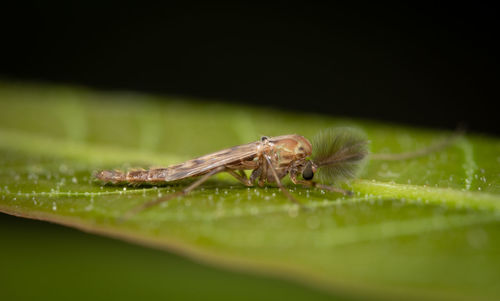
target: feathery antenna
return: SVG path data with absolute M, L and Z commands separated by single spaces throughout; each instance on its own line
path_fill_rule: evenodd
M 348 180 L 355 177 L 360 170 L 368 154 L 368 141 L 362 131 L 353 128 L 347 127 L 342 127 L 324 130 L 314 137 L 312 142 L 313 148 L 312 160 L 319 169 L 317 173 L 321 181 L 328 182 L 339 182 Z

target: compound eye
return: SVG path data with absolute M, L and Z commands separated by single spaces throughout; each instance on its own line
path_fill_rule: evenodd
M 312 164 L 309 162 L 308 162 L 302 173 L 302 177 L 306 180 L 310 180 L 313 179 L 314 175 L 312 168 Z

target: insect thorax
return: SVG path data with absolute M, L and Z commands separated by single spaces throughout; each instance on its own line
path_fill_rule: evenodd
M 306 157 L 311 155 L 312 149 L 310 142 L 304 137 L 297 135 L 287 135 L 285 136 L 281 136 L 269 138 L 267 142 L 269 145 L 266 152 L 269 157 L 279 179 L 284 177 L 289 173 L 291 169 L 299 165 L 302 165 Z M 275 182 L 274 176 L 271 170 L 268 169 L 265 176 L 268 182 Z

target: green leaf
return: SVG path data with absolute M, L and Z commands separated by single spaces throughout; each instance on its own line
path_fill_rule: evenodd
M 251 270 L 298 280 L 316 287 L 360 297 L 487 300 L 500 297 L 500 139 L 467 134 L 445 149 L 422 157 L 399 161 L 373 160 L 366 165 L 359 178 L 347 186 L 356 193 L 351 197 L 293 185 L 289 180 L 284 181 L 293 195 L 312 210 L 300 211 L 274 186 L 247 188 L 227 175 L 217 175 L 187 197 L 175 199 L 140 213 L 122 223 L 120 219 L 130 208 L 183 188 L 188 181 L 160 187 L 102 186 L 91 177 L 95 170 L 169 165 L 228 147 L 257 140 L 262 135 L 271 136 L 296 133 L 310 138 L 322 129 L 338 126 L 354 126 L 367 133 L 372 153 L 398 153 L 416 150 L 445 140 L 451 133 L 367 121 L 342 119 L 319 115 L 281 112 L 275 110 L 121 92 L 101 93 L 79 88 L 4 84 L 0 85 L 0 211 L 18 216 L 40 219 L 173 251 L 201 260 L 231 268 Z

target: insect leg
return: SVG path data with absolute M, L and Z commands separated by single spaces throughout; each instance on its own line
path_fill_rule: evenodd
M 439 151 L 453 144 L 457 140 L 462 137 L 464 133 L 463 129 L 457 129 L 457 131 L 452 135 L 436 143 L 420 149 L 413 151 L 403 153 L 387 154 L 383 153 L 373 154 L 370 155 L 370 160 L 375 160 L 394 161 L 412 159 L 428 155 L 434 152 Z
M 130 210 L 124 215 L 125 219 L 130 217 L 144 210 L 157 205 L 161 203 L 165 202 L 179 196 L 183 196 L 187 194 L 206 181 L 212 176 L 219 172 L 223 172 L 226 168 L 225 166 L 221 166 L 214 169 L 202 176 L 197 180 L 187 187 L 181 191 L 173 193 L 145 203 Z
M 253 186 L 253 184 L 246 176 L 243 172 L 240 174 L 232 170 L 227 170 L 227 172 L 238 180 L 243 184 L 246 186 Z
M 238 173 L 244 178 L 248 178 L 246 173 L 242 170 L 240 170 L 242 169 L 238 170 Z
M 250 181 L 252 184 L 256 182 L 254 181 L 256 181 L 258 177 L 259 178 L 262 173 L 262 165 L 260 166 L 256 169 L 254 169 L 250 176 Z
M 270 165 L 272 169 L 272 166 L 270 160 L 269 161 L 266 155 L 263 156 L 266 156 L 261 165 L 261 172 L 259 177 L 258 184 L 261 187 L 263 187 L 267 178 L 268 170 L 268 166 Z M 268 160 L 268 162 L 264 161 L 267 160 Z
M 352 195 L 353 193 L 352 191 L 343 189 L 341 188 L 328 185 L 321 184 L 317 182 L 311 181 L 306 181 L 300 180 L 296 183 L 299 184 L 310 187 L 313 187 L 334 192 L 340 193 L 344 195 Z
M 279 178 L 276 171 L 273 166 L 269 157 L 270 156 L 265 155 L 265 159 L 267 163 L 268 164 L 265 164 L 271 171 L 273 175 L 278 186 L 285 196 L 287 196 L 289 200 L 290 200 L 294 203 L 299 205 L 301 208 L 305 208 L 291 193 L 284 187 Z
M 346 195 L 353 195 L 352 191 L 332 186 L 321 184 L 317 182 L 304 180 L 298 180 L 294 174 L 291 174 L 290 177 L 293 183 L 295 184 L 299 184 L 304 186 L 317 188 L 339 193 Z

